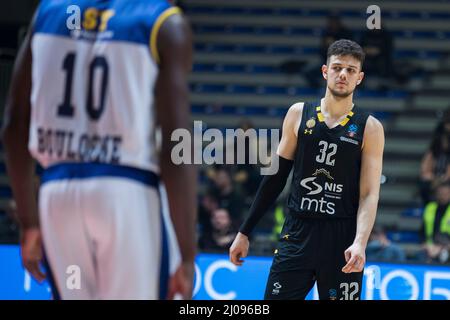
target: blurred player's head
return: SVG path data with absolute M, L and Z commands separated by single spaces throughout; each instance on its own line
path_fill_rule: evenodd
M 215 183 L 219 190 L 224 191 L 228 189 L 232 186 L 232 179 L 228 170 L 222 167 L 223 168 L 218 169 L 216 173 L 215 179 Z
M 444 130 L 447 134 L 450 134 L 450 107 L 446 109 L 443 116 Z
M 377 241 L 384 245 L 387 245 L 389 241 L 387 237 L 386 232 L 383 227 L 379 225 L 375 225 L 372 230 L 370 237 L 370 241 Z
M 339 14 L 336 12 L 332 12 L 327 18 L 327 29 L 331 31 L 339 31 L 342 27 L 342 23 L 340 19 Z
M 436 191 L 436 199 L 439 204 L 444 205 L 449 205 L 450 203 L 450 181 L 443 181 L 437 186 Z
M 329 46 L 327 53 L 327 64 L 322 66 L 323 77 L 327 80 L 327 87 L 332 94 L 336 97 L 345 98 L 352 94 L 356 86 L 360 84 L 364 76 L 362 70 L 365 54 L 360 45 L 353 41 L 344 39 L 336 41 Z
M 213 211 L 211 219 L 211 222 L 215 230 L 224 230 L 228 229 L 231 225 L 231 218 L 229 213 L 228 210 L 222 208 Z
M 215 210 L 219 208 L 219 203 L 217 197 L 214 192 L 210 191 L 209 191 L 203 196 L 202 201 L 202 205 L 208 212 L 212 212 Z

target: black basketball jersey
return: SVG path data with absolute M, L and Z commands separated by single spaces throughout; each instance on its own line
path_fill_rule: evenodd
M 326 124 L 319 103 L 304 103 L 301 122 L 298 133 L 298 143 L 294 161 L 294 170 L 291 188 L 287 203 L 288 211 L 304 217 L 312 217 L 329 218 L 333 217 L 344 218 L 356 217 L 359 204 L 359 187 L 363 137 L 365 127 L 369 114 L 354 106 L 345 119 L 335 127 L 330 129 Z

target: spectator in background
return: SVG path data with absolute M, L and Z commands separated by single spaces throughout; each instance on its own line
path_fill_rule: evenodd
M 16 213 L 17 209 L 16 204 L 14 200 L 10 199 L 7 203 L 5 210 L 5 216 L 0 215 L 0 243 L 11 243 L 15 244 L 19 243 L 19 221 Z
M 394 46 L 393 37 L 383 24 L 380 29 L 367 29 L 362 35 L 361 44 L 366 54 L 366 61 L 369 61 L 365 66 L 365 72 L 369 75 L 376 75 L 383 78 L 396 77 L 392 61 Z
M 232 178 L 230 172 L 224 167 L 219 167 L 215 172 L 213 179 L 215 190 L 219 205 L 219 207 L 226 209 L 229 213 L 231 217 L 233 225 L 234 226 L 240 225 L 242 221 L 243 209 L 243 198 L 236 190 L 233 184 Z
M 279 201 L 276 206 L 274 212 L 273 219 L 274 217 L 274 223 L 271 237 L 274 242 L 278 241 L 281 234 L 285 219 L 284 205 L 285 201 Z
M 450 179 L 450 110 L 447 110 L 441 123 L 437 127 L 434 134 L 430 147 L 423 157 L 421 165 L 420 186 L 421 197 L 424 204 L 428 203 L 430 200 L 431 190 L 443 181 L 446 181 Z
M 320 45 L 320 62 L 327 61 L 327 51 L 329 46 L 334 42 L 340 39 L 345 39 L 354 40 L 352 32 L 346 27 L 344 25 L 340 19 L 338 12 L 332 12 L 327 18 L 326 26 L 323 32 Z M 319 71 L 323 63 L 320 63 L 308 68 L 305 73 L 306 78 L 312 88 L 318 88 L 321 86 L 322 78 L 321 73 L 317 71 Z
M 375 226 L 372 231 L 366 250 L 366 254 L 367 260 L 374 261 L 381 261 L 402 262 L 406 260 L 406 255 L 403 249 L 389 240 L 386 234 L 384 229 L 380 226 Z
M 201 199 L 199 207 L 198 218 L 199 228 L 201 232 L 209 232 L 211 229 L 211 220 L 212 214 L 215 210 L 219 209 L 219 205 L 218 200 L 213 191 L 208 190 L 204 196 Z
M 426 258 L 428 262 L 446 262 L 449 260 L 450 238 L 450 179 L 449 181 L 441 182 L 436 189 L 436 201 L 433 201 L 427 204 L 424 210 L 423 219 L 423 229 L 422 233 L 424 237 Z
M 438 124 L 434 131 L 433 135 L 434 137 L 439 136 L 441 136 L 445 134 L 448 135 L 450 135 L 450 105 L 444 112 L 441 120 Z
M 229 211 L 223 208 L 213 210 L 211 218 L 211 224 L 212 228 L 207 232 L 203 232 L 199 240 L 199 245 L 200 249 L 204 250 L 219 251 L 227 251 L 233 241 L 236 234 L 236 230 L 233 226 Z
M 348 28 L 343 25 L 337 12 L 333 12 L 327 17 L 327 21 L 326 28 L 323 33 L 321 41 L 320 53 L 321 55 L 321 61 L 327 61 L 327 51 L 329 46 L 334 42 L 340 39 L 345 39 L 354 40 L 352 33 Z
M 17 215 L 17 207 L 16 203 L 14 199 L 9 199 L 6 204 L 5 209 L 5 215 L 0 215 L 0 243 L 9 243 L 18 244 L 20 235 L 19 226 L 19 219 Z M 40 179 L 37 174 L 34 178 L 35 189 L 38 193 L 40 183 Z M 37 171 L 39 173 L 40 166 L 38 166 Z
M 8 218 L 11 222 L 17 225 L 19 224 L 19 221 L 17 215 L 17 207 L 15 201 L 12 199 L 10 199 L 7 204 L 5 211 Z
M 233 181 L 236 182 L 237 191 L 245 198 L 247 203 L 251 204 L 251 199 L 256 192 L 260 182 L 261 178 L 259 170 L 258 164 L 254 164 L 250 163 L 250 154 L 258 155 L 258 146 L 256 140 L 252 140 L 247 137 L 245 139 L 245 159 L 244 164 L 236 164 L 233 173 Z M 250 129 L 253 129 L 253 125 L 251 121 L 247 119 L 243 119 L 239 127 L 241 129 L 245 132 Z

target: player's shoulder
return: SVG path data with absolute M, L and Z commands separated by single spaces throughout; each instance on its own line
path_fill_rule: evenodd
M 365 130 L 365 133 L 368 134 L 383 134 L 384 130 L 382 123 L 377 118 L 372 115 L 369 115 L 367 119 Z
M 283 128 L 289 130 L 287 129 L 291 128 L 296 136 L 302 119 L 302 117 L 303 111 L 305 107 L 305 102 L 297 102 L 292 105 L 289 108 L 284 120 Z
M 295 103 L 289 107 L 286 117 L 292 117 L 296 119 L 299 117 L 301 117 L 305 104 L 305 102 L 297 102 Z
M 380 146 L 380 147 L 384 146 L 384 141 L 385 139 L 383 126 L 381 122 L 373 116 L 369 114 L 366 124 L 364 132 L 363 144 L 363 150 L 369 149 L 364 146 L 373 146 L 370 149 L 373 150 L 375 146 Z

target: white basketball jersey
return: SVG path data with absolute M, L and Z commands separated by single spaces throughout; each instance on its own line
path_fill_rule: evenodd
M 155 119 L 154 92 L 158 71 L 156 43 L 157 32 L 164 19 L 180 10 L 164 0 L 69 1 L 51 0 L 42 2 L 35 21 L 32 42 L 32 90 L 31 103 L 32 107 L 29 142 L 29 150 L 44 168 L 63 162 L 96 162 L 123 165 L 159 172 L 157 152 L 155 142 Z
M 154 92 L 158 74 L 158 57 L 156 47 L 158 30 L 165 19 L 180 10 L 164 0 L 42 0 L 34 24 L 32 39 L 32 86 L 29 149 L 44 168 L 40 181 L 39 212 L 46 256 L 52 271 L 48 272 L 55 296 L 66 299 L 163 299 L 167 297 L 169 279 L 181 262 L 177 239 L 171 222 L 163 186 L 159 180 L 158 157 L 155 142 L 155 109 Z M 67 266 L 77 265 L 82 271 L 81 290 L 66 287 Z

